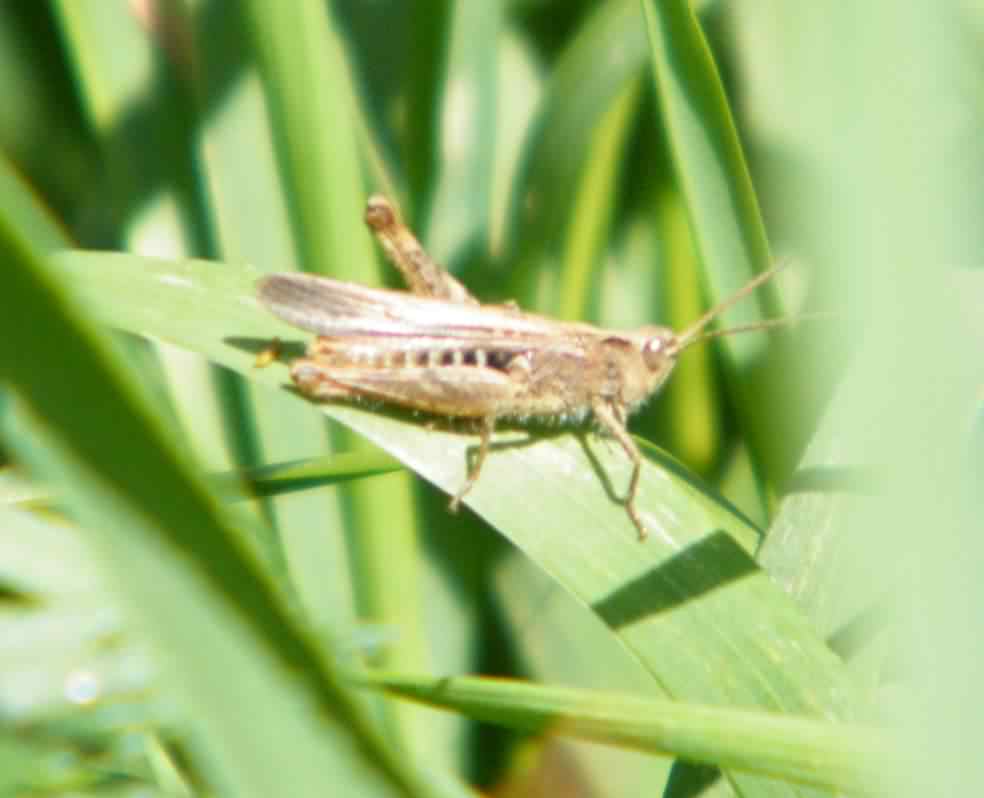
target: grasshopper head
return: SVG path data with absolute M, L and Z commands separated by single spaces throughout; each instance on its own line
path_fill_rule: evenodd
M 676 361 L 678 338 L 671 329 L 657 326 L 647 326 L 631 332 L 622 333 L 603 342 L 606 346 L 605 372 L 601 379 L 602 392 L 618 395 L 623 403 L 630 407 L 636 406 L 658 390 L 671 372 Z M 618 377 L 612 380 L 612 374 L 617 372 Z M 611 382 L 605 382 L 606 376 Z

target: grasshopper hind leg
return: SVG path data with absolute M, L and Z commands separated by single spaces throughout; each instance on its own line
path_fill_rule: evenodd
M 495 427 L 496 418 L 493 414 L 481 419 L 480 442 L 478 452 L 473 465 L 469 468 L 467 477 L 464 483 L 451 500 L 449 507 L 450 512 L 457 512 L 463 497 L 472 489 L 479 477 L 490 448 L 491 437 Z

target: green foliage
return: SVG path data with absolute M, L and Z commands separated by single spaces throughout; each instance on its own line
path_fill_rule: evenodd
M 9 47 L 0 58 L 4 96 L 38 98 L 30 111 L 0 114 L 0 387 L 0 500 L 0 794 L 311 795 L 634 794 L 767 796 L 896 793 L 907 783 L 942 795 L 975 782 L 905 770 L 888 720 L 915 703 L 943 726 L 969 699 L 962 689 L 940 699 L 921 682 L 889 685 L 897 658 L 919 667 L 933 659 L 904 633 L 909 616 L 956 619 L 973 580 L 930 568 L 966 549 L 966 473 L 957 454 L 975 417 L 983 375 L 957 342 L 980 341 L 981 280 L 943 270 L 978 251 L 982 151 L 960 80 L 977 67 L 942 49 L 956 9 L 878 3 L 795 15 L 780 3 L 696 5 L 678 0 L 611 0 L 606 3 L 99 2 L 55 1 L 0 10 L 0 42 L 37 38 L 37 48 Z M 446 511 L 477 441 L 469 426 L 380 407 L 310 404 L 291 390 L 285 364 L 307 337 L 266 314 L 253 289 L 261 274 L 298 268 L 370 284 L 393 283 L 361 221 L 366 196 L 376 190 L 394 198 L 432 252 L 483 298 L 607 325 L 685 324 L 787 253 L 795 266 L 728 313 L 724 326 L 817 308 L 841 313 L 834 322 L 722 339 L 684 356 L 673 381 L 633 423 L 645 456 L 638 505 L 654 533 L 641 544 L 620 503 L 630 471 L 621 451 L 584 429 L 505 426 L 461 515 Z M 935 663 L 954 685 L 970 685 L 974 656 Z M 932 734 L 909 741 L 946 757 L 968 753 Z M 921 566 L 926 607 L 899 606 Z M 280 360 L 260 369 L 256 358 L 277 339 Z M 941 640 L 958 646 L 961 626 L 938 623 Z M 963 172 L 925 152 L 960 152 Z M 851 361 L 863 315 L 876 320 Z M 435 714 L 395 695 L 453 710 Z M 921 530 L 941 529 L 937 548 Z

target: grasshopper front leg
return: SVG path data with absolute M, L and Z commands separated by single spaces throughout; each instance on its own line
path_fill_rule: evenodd
M 626 427 L 621 409 L 605 401 L 597 401 L 592 404 L 592 410 L 594 417 L 603 429 L 612 435 L 622 447 L 632 463 L 632 474 L 624 504 L 626 511 L 638 532 L 640 541 L 646 540 L 648 531 L 638 513 L 636 506 L 636 499 L 641 470 L 641 454 Z

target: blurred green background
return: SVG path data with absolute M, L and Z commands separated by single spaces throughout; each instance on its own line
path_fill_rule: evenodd
M 0 795 L 645 795 L 981 794 L 979 515 L 984 285 L 978 269 L 984 215 L 981 78 L 984 8 L 975 2 L 835 3 L 505 0 L 344 1 L 57 0 L 0 4 L 0 600 Z M 687 352 L 667 386 L 631 423 L 646 457 L 639 504 L 654 533 L 641 545 L 620 504 L 630 471 L 620 451 L 594 436 L 548 423 L 506 426 L 461 514 L 446 511 L 476 441 L 467 428 L 386 408 L 314 406 L 290 392 L 283 362 L 257 371 L 254 356 L 276 336 L 295 354 L 307 337 L 267 316 L 252 294 L 261 274 L 296 269 L 398 288 L 361 221 L 370 192 L 390 196 L 431 253 L 481 298 L 617 328 L 659 323 L 680 329 L 780 258 L 791 267 L 727 314 L 722 326 L 823 310 L 828 319 L 718 341 Z M 523 678 L 515 681 L 442 679 L 466 674 Z M 438 713 L 395 694 L 451 708 Z

